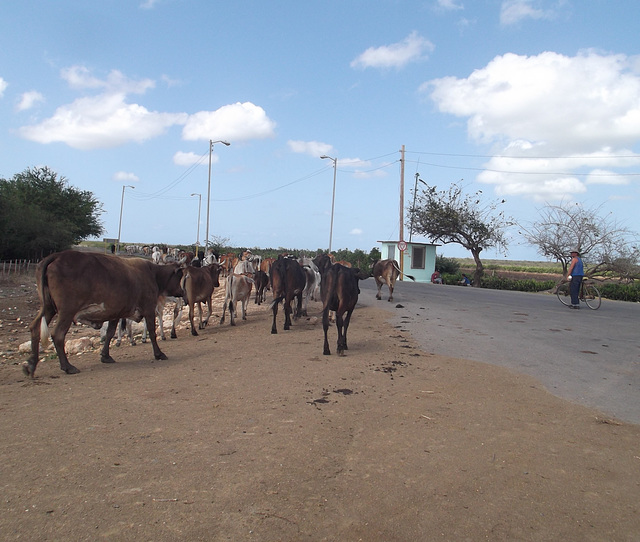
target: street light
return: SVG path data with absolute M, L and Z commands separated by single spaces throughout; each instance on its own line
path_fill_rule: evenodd
M 417 191 L 417 187 L 418 181 L 428 187 L 428 186 L 423 180 L 419 178 L 420 173 L 416 173 L 415 176 L 415 182 L 414 191 L 413 204 L 411 218 L 410 231 L 410 235 L 409 242 L 411 242 L 412 238 L 414 220 L 415 212 L 415 204 Z
M 333 158 L 326 155 L 324 155 L 319 158 L 324 159 L 329 159 L 333 161 L 334 174 L 333 179 L 333 188 L 332 203 L 331 214 L 330 231 L 329 248 L 328 250 L 331 254 L 332 242 L 333 223 L 334 217 L 335 193 L 336 185 L 337 163 L 337 158 Z
M 213 141 L 209 140 L 209 166 L 208 179 L 207 202 L 207 218 L 206 227 L 205 250 L 205 255 L 206 257 L 209 241 L 209 228 L 210 206 L 211 182 L 211 169 L 212 155 L 213 147 L 215 143 L 221 143 L 228 147 L 231 143 L 221 140 Z
M 193 193 L 189 196 L 193 197 L 194 196 L 198 196 L 199 200 L 198 212 L 197 227 L 197 234 L 196 241 L 195 245 L 196 257 L 198 257 L 199 235 L 200 212 L 201 208 L 201 194 L 199 193 Z
M 123 185 L 121 201 L 119 224 L 118 236 L 117 243 L 116 252 L 119 253 L 120 247 L 121 226 L 122 222 L 123 206 L 125 190 L 128 187 L 132 189 L 135 189 L 135 187 L 131 185 Z

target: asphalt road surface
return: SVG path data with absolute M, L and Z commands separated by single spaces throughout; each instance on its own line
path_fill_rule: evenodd
M 394 316 L 395 324 L 408 332 L 428 352 L 503 366 L 536 377 L 553 394 L 601 411 L 626 422 L 640 424 L 640 304 L 605 300 L 597 311 L 591 310 L 583 304 L 581 310 L 571 310 L 560 303 L 555 295 L 492 290 L 458 286 L 437 285 L 406 281 L 397 283 L 393 302 L 388 303 L 388 289 L 384 285 L 382 302 L 375 299 L 375 280 L 360 281 L 362 303 L 388 309 Z

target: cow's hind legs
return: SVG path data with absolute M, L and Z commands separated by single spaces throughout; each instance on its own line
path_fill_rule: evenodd
M 115 361 L 110 355 L 109 349 L 110 343 L 116 331 L 117 325 L 118 327 L 119 320 L 113 320 L 109 322 L 106 333 L 105 340 L 101 353 L 101 357 L 100 359 L 102 363 L 115 363 Z

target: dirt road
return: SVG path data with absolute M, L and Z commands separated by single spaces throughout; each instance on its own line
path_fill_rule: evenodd
M 389 324 L 387 312 L 360 305 L 353 316 L 347 356 L 322 356 L 322 325 L 314 319 L 299 321 L 286 333 L 279 314 L 278 335 L 270 335 L 270 314 L 251 305 L 248 320 L 235 327 L 209 326 L 196 339 L 181 329 L 178 339 L 161 345 L 170 360 L 155 362 L 149 345 L 113 347 L 114 365 L 101 365 L 97 351 L 72 357 L 81 374 L 69 376 L 61 372 L 55 359 L 40 364 L 33 382 L 22 375 L 17 345 L 26 338 L 25 327 L 37 309 L 30 286 L 0 285 L 0 435 L 1 539 L 6 540 L 54 540 L 357 541 L 504 540 L 631 541 L 640 539 L 640 429 L 549 395 L 536 380 L 499 367 L 434 355 L 418 348 L 406 331 Z M 330 344 L 335 350 L 335 331 L 331 329 Z M 363 305 L 373 305 L 373 299 L 363 297 Z

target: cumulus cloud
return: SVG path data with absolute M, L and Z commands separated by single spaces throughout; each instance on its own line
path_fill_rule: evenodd
M 231 141 L 243 141 L 253 139 L 262 139 L 274 137 L 276 123 L 270 119 L 262 108 L 249 102 L 226 105 L 214 111 L 202 111 L 189 116 L 183 129 L 183 139 L 187 140 L 212 139 L 219 139 Z
M 323 155 L 330 155 L 334 153 L 334 150 L 332 146 L 328 144 L 316 141 L 309 141 L 289 140 L 287 144 L 290 150 L 295 153 L 303 154 L 307 154 L 314 157 L 319 157 Z
M 578 179 L 578 170 L 638 166 L 639 156 L 625 149 L 633 148 L 640 139 L 640 73 L 635 59 L 620 55 L 602 55 L 587 51 L 572 58 L 548 51 L 531 57 L 509 54 L 497 57 L 486 66 L 463 79 L 448 77 L 430 81 L 422 86 L 442 112 L 466 118 L 469 136 L 480 143 L 490 144 L 501 151 L 485 165 L 486 171 L 479 176 L 479 180 L 496 184 L 498 192 L 504 194 L 525 194 L 540 199 L 560 198 L 586 191 L 586 183 Z M 598 178 L 607 178 L 595 174 L 587 181 L 591 184 Z
M 552 18 L 553 12 L 550 10 L 546 10 L 534 7 L 534 3 L 533 0 L 504 0 L 502 3 L 500 13 L 500 21 L 502 25 L 510 25 L 515 24 L 527 18 L 534 19 Z
M 130 172 L 118 171 L 113 176 L 113 180 L 118 182 L 127 183 L 135 183 L 139 181 L 139 177 Z
M 408 63 L 426 59 L 429 53 L 434 50 L 434 45 L 414 31 L 410 35 L 400 42 L 389 45 L 369 48 L 353 60 L 350 65 L 353 68 L 402 68 Z
M 184 126 L 183 138 L 187 140 L 208 139 L 222 139 L 237 140 L 259 139 L 273 136 L 275 124 L 260 107 L 250 103 L 226 105 L 215 111 L 202 111 L 195 114 L 152 111 L 128 98 L 133 94 L 142 95 L 156 86 L 152 79 L 131 79 L 118 70 L 113 70 L 104 78 L 97 77 L 85 66 L 71 66 L 60 71 L 61 78 L 67 82 L 70 88 L 92 95 L 84 95 L 71 103 L 59 106 L 52 116 L 35 124 L 21 127 L 19 131 L 22 137 L 40 143 L 60 142 L 81 150 L 113 147 L 133 142 L 142 142 L 159 136 L 175 125 Z
M 8 86 L 8 84 L 1 76 L 0 78 L 0 98 L 3 98 L 4 94 L 4 92 Z
M 179 151 L 174 154 L 173 159 L 174 164 L 184 166 L 189 166 L 194 165 L 200 163 L 208 163 L 208 158 L 205 162 L 202 155 L 198 155 L 192 152 L 185 152 Z M 211 157 L 212 163 L 216 163 L 219 161 L 219 157 L 214 153 Z
M 83 150 L 115 147 L 132 141 L 142 142 L 162 134 L 171 126 L 185 122 L 187 114 L 153 112 L 138 104 L 127 103 L 124 94 L 102 94 L 94 97 L 81 98 L 68 105 L 58 107 L 53 116 L 38 124 L 20 128 L 20 133 L 24 138 L 41 143 L 63 142 L 72 147 Z
M 361 235 L 363 232 L 364 231 L 360 228 L 354 228 L 348 233 L 351 235 Z
M 30 109 L 35 106 L 35 105 L 44 101 L 44 98 L 42 94 L 36 91 L 28 91 L 30 92 L 23 93 L 16 107 L 17 111 L 24 111 Z

